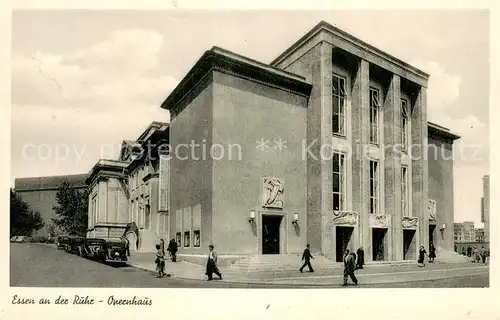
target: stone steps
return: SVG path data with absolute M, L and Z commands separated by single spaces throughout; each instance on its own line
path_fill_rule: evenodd
M 247 272 L 279 271 L 284 271 L 297 270 L 302 264 L 301 258 L 302 256 L 298 254 L 291 254 L 289 255 L 267 255 L 251 256 L 236 260 L 229 268 L 235 270 L 239 270 Z M 313 268 L 330 269 L 335 269 L 341 267 L 341 263 L 334 262 L 321 255 L 315 255 L 313 260 L 311 261 Z

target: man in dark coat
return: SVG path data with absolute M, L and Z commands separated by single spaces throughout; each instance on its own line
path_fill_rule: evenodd
M 304 263 L 300 269 L 299 269 L 302 274 L 304 268 L 307 266 L 308 266 L 310 272 L 314 272 L 314 271 L 310 262 L 310 259 L 314 259 L 310 252 L 310 246 L 311 245 L 307 244 L 302 256 L 302 261 L 304 261 Z
M 357 269 L 363 269 L 364 261 L 364 250 L 361 246 L 357 251 Z
M 171 260 L 172 262 L 176 262 L 176 254 L 178 250 L 178 247 L 176 242 L 173 238 L 170 242 L 167 250 L 170 252 L 171 256 Z
M 214 245 L 209 245 L 209 252 L 206 269 L 206 274 L 208 277 L 208 281 L 211 281 L 213 278 L 213 273 L 215 273 L 222 281 L 222 276 L 217 266 L 217 254 L 214 249 Z
M 356 259 L 353 253 L 344 256 L 344 277 L 343 286 L 347 286 L 348 276 L 349 276 L 356 286 L 358 284 L 358 280 L 356 278 L 354 273 L 356 269 Z

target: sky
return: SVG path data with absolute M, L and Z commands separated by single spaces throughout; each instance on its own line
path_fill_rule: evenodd
M 271 61 L 320 21 L 324 20 L 396 57 L 413 65 L 430 74 L 428 93 L 428 120 L 446 127 L 462 137 L 455 145 L 454 175 L 455 221 L 473 221 L 480 227 L 480 201 L 482 194 L 482 176 L 489 173 L 489 17 L 487 11 L 427 11 L 423 10 L 331 11 L 197 11 L 77 11 L 13 11 L 12 21 L 11 88 L 11 184 L 19 177 L 73 174 L 88 172 L 99 158 L 116 158 L 122 140 L 135 140 L 152 121 L 169 121 L 169 113 L 158 107 L 203 53 L 215 45 L 265 63 Z

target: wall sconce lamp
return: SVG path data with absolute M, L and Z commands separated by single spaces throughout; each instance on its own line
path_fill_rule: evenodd
M 253 223 L 255 219 L 255 210 L 250 210 L 249 215 L 248 223 L 249 221 L 249 223 Z
M 445 230 L 446 228 L 446 224 L 444 223 L 442 223 L 441 230 Z
M 293 216 L 292 224 L 294 225 L 298 225 L 298 221 L 299 215 L 298 213 L 294 213 Z

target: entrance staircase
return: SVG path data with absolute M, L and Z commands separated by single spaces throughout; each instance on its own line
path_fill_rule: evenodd
M 301 260 L 302 254 L 279 254 L 273 255 L 262 255 L 248 256 L 237 260 L 228 267 L 232 270 L 237 270 L 243 272 L 263 272 L 270 271 L 274 272 L 287 271 L 297 271 L 303 263 Z M 335 269 L 342 268 L 343 264 L 332 261 L 321 255 L 314 255 L 313 253 L 314 259 L 310 261 L 314 269 Z M 306 266 L 305 271 L 309 270 Z
M 463 263 L 470 262 L 472 258 L 469 258 L 456 252 L 449 250 L 442 248 L 444 247 L 437 246 L 436 249 L 436 259 L 435 259 L 437 263 Z

